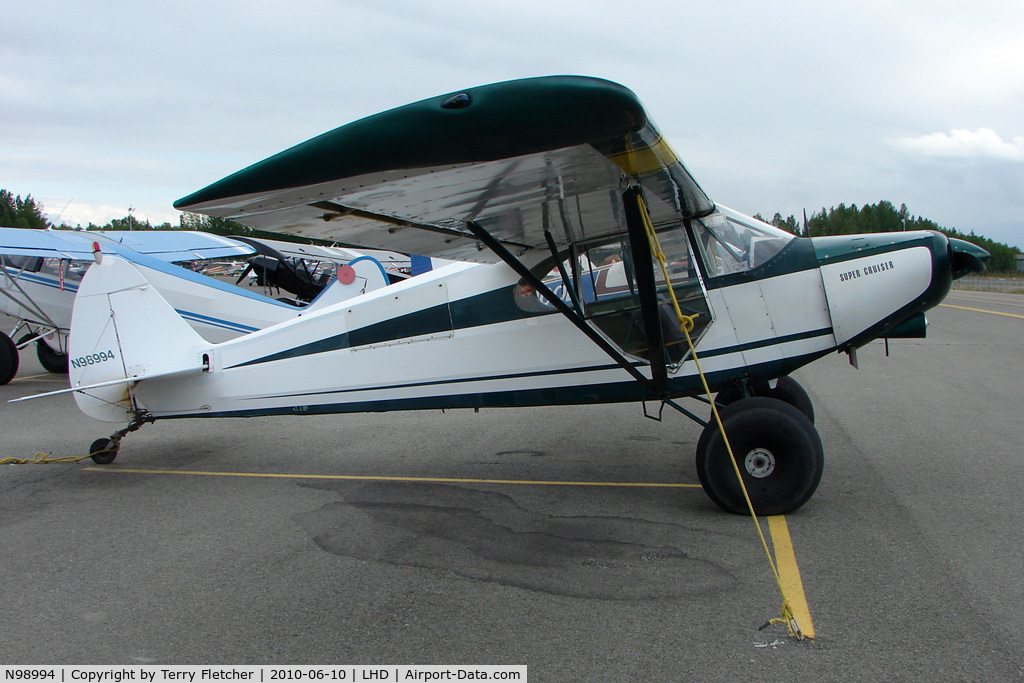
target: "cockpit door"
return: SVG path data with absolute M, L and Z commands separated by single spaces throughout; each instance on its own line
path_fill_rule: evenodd
M 643 276 L 636 262 L 636 252 L 627 235 L 612 240 L 575 246 L 569 265 L 571 270 L 569 274 L 583 317 L 594 325 L 625 354 L 652 362 L 660 356 L 670 370 L 675 370 L 690 352 L 679 325 L 667 290 L 671 286 L 682 311 L 686 315 L 698 315 L 691 335 L 695 340 L 711 320 L 709 306 L 695 267 L 684 227 L 680 226 L 657 234 L 665 257 L 670 282 L 665 281 L 660 265 L 654 262 L 640 264 L 642 268 L 653 269 L 658 323 L 661 327 L 661 335 L 652 335 L 644 320 L 640 283 Z M 650 342 L 651 336 L 660 336 L 663 344 L 661 353 L 655 353 Z M 650 249 L 639 251 L 649 254 Z

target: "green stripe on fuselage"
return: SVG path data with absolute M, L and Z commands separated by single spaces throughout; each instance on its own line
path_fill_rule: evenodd
M 367 345 L 378 344 L 442 332 L 483 326 L 543 315 L 557 315 L 557 313 L 532 313 L 523 311 L 513 302 L 513 287 L 504 287 L 471 297 L 427 308 L 286 350 L 234 365 L 229 368 L 248 366 Z

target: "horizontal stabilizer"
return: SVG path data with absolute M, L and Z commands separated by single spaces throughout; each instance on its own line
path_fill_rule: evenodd
M 206 369 L 206 364 L 191 368 L 187 368 L 179 371 L 156 374 L 149 373 L 144 377 L 127 377 L 89 385 L 77 386 L 59 390 L 10 399 L 7 403 L 15 403 L 62 394 L 77 392 L 83 392 L 111 386 L 133 384 L 143 379 L 152 379 L 200 372 Z

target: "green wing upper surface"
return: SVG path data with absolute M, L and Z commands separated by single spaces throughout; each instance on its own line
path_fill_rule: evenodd
M 327 240 L 355 246 L 421 254 L 448 259 L 493 262 L 498 259 L 469 232 L 466 222 L 474 221 L 519 256 L 538 249 L 548 254 L 546 231 L 558 246 L 626 232 L 621 195 L 626 186 L 639 183 L 643 187 L 655 225 L 709 212 L 713 206 L 654 127 L 634 94 L 623 86 L 597 78 L 557 76 L 512 81 L 466 89 L 390 110 L 340 127 L 252 165 L 174 203 L 177 209 L 233 219 L 249 227 Z

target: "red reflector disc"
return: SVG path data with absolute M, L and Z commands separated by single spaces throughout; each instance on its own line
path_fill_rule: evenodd
M 356 271 L 350 266 L 346 264 L 338 267 L 337 272 L 337 278 L 340 283 L 344 285 L 350 284 L 356 280 Z

